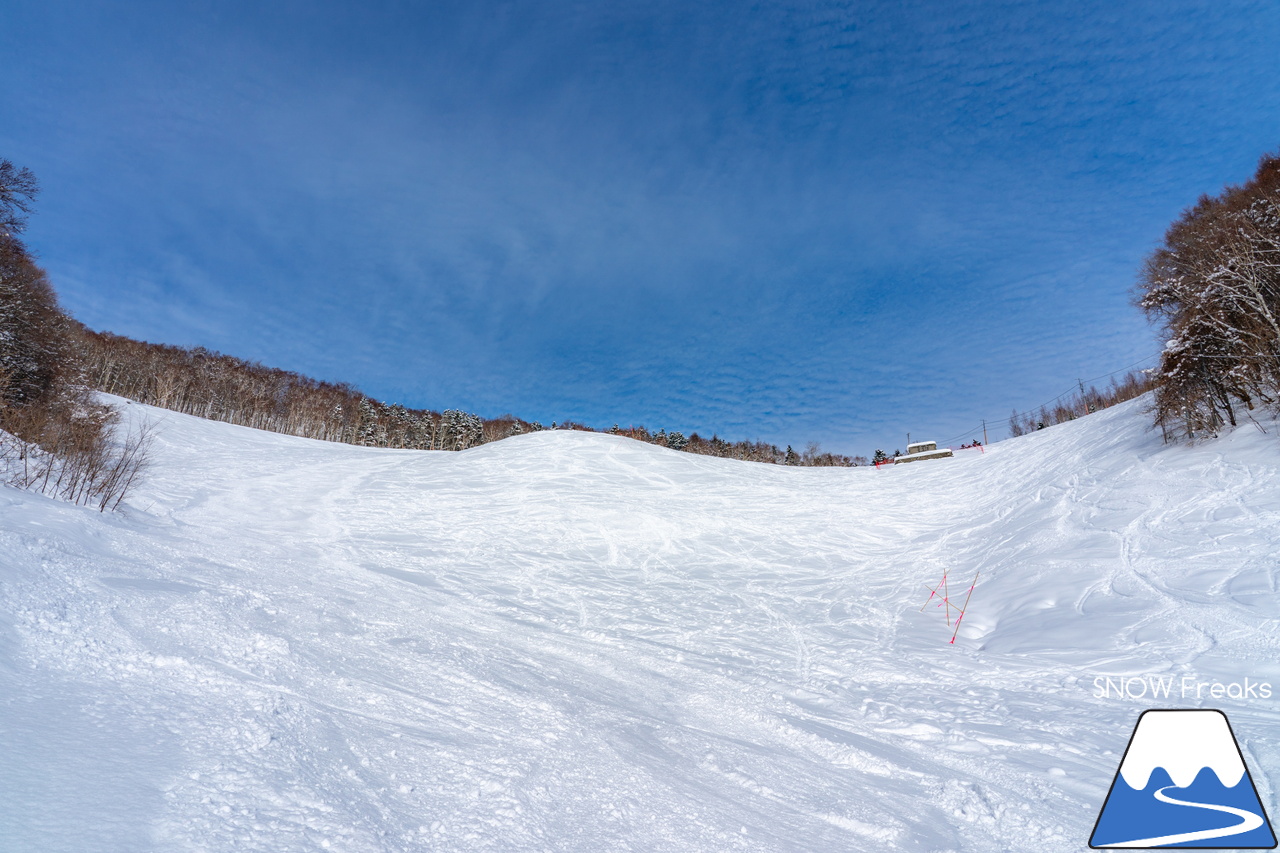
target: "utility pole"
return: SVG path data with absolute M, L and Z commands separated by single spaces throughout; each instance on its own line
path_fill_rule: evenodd
M 984 438 L 984 442 L 983 440 L 984 448 L 988 443 L 987 436 L 987 432 L 986 428 L 985 419 L 983 418 L 982 423 Z

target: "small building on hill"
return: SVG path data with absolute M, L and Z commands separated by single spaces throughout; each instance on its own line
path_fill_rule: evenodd
M 935 441 L 923 441 L 908 444 L 906 455 L 897 457 L 894 463 L 903 463 L 923 460 L 953 457 L 953 451 L 948 448 L 938 449 Z

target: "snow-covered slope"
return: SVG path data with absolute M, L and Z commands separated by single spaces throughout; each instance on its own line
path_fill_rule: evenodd
M 873 469 L 792 469 L 684 455 L 608 435 L 542 432 L 455 454 L 364 449 L 290 438 L 128 405 L 130 414 L 160 423 L 152 473 L 123 514 L 107 515 L 0 488 L 0 849 L 7 851 L 621 850 L 654 851 L 1083 850 L 1138 713 L 1146 707 L 1222 707 L 1229 715 L 1265 805 L 1274 812 L 1280 757 L 1278 699 L 1189 697 L 1099 698 L 1094 678 L 1176 676 L 1198 682 L 1270 681 L 1280 697 L 1277 560 L 1280 543 L 1280 444 L 1251 425 L 1200 447 L 1163 447 L 1136 402 L 942 462 Z M 954 646 L 941 609 L 920 607 L 943 572 L 962 593 L 978 569 L 982 574 Z

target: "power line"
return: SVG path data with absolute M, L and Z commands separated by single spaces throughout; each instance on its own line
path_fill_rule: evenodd
M 1081 381 L 1088 382 L 1092 382 L 1098 379 L 1107 378 L 1120 372 L 1129 370 L 1138 365 L 1159 357 L 1163 353 L 1156 353 L 1127 366 L 1103 375 Z
M 1046 407 L 1074 393 L 1079 393 L 1079 386 L 1086 382 L 1090 383 L 1113 376 L 1131 369 L 1159 357 L 1161 353 L 1157 353 L 1126 366 L 1086 380 L 1079 380 L 1076 386 L 1039 405 L 1027 410 L 1033 412 Z M 949 444 L 954 441 L 968 437 L 982 430 L 983 426 L 979 425 L 962 433 L 945 440 L 942 444 Z M 999 422 L 999 418 L 985 419 Z

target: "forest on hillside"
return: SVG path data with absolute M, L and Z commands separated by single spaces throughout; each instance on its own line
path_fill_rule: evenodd
M 144 403 L 210 419 L 310 438 L 368 446 L 429 450 L 461 450 L 516 435 L 550 428 L 596 431 L 572 420 L 547 426 L 508 415 L 488 419 L 460 410 L 433 411 L 374 400 L 348 384 L 329 383 L 200 348 L 193 349 L 142 342 L 111 333 L 95 332 L 76 322 L 74 332 L 86 382 L 96 389 Z M 763 442 L 737 441 L 636 427 L 621 428 L 616 425 L 607 432 L 685 452 L 767 463 L 816 466 L 845 466 L 865 463 L 865 459 L 826 453 L 813 444 L 801 452 Z

